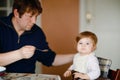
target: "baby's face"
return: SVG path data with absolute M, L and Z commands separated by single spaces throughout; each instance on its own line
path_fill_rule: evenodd
M 77 50 L 79 53 L 84 55 L 89 54 L 94 50 L 93 41 L 89 38 L 83 38 L 79 40 L 77 44 Z

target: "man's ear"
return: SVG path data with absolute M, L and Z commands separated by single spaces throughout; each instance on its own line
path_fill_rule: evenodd
M 14 9 L 13 14 L 15 15 L 13 16 L 19 18 L 19 14 L 17 9 Z

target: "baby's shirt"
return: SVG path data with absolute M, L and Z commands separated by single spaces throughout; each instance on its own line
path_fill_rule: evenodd
M 73 61 L 74 69 L 74 70 L 79 72 L 82 73 L 87 73 L 87 67 L 88 55 L 84 56 L 80 56 L 79 52 L 78 54 L 76 54 Z
M 90 53 L 89 55 L 81 56 L 80 53 L 77 53 L 74 57 L 73 61 L 73 65 L 70 66 L 69 70 L 73 70 L 77 71 L 81 73 L 85 73 L 89 75 L 88 76 L 91 78 L 89 79 L 94 79 L 98 77 L 99 77 L 100 73 L 100 70 L 98 61 L 95 55 L 95 53 Z

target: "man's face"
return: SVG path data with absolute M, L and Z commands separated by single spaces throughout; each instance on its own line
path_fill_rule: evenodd
M 22 30 L 26 31 L 31 30 L 32 27 L 35 23 L 37 18 L 37 14 L 33 15 L 30 13 L 24 13 L 22 16 L 17 18 L 17 24 L 20 28 Z

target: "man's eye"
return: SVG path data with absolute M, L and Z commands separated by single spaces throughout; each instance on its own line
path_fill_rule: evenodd
M 34 16 L 30 15 L 29 15 L 30 18 Z
M 33 17 L 33 15 L 29 15 L 29 17 Z

